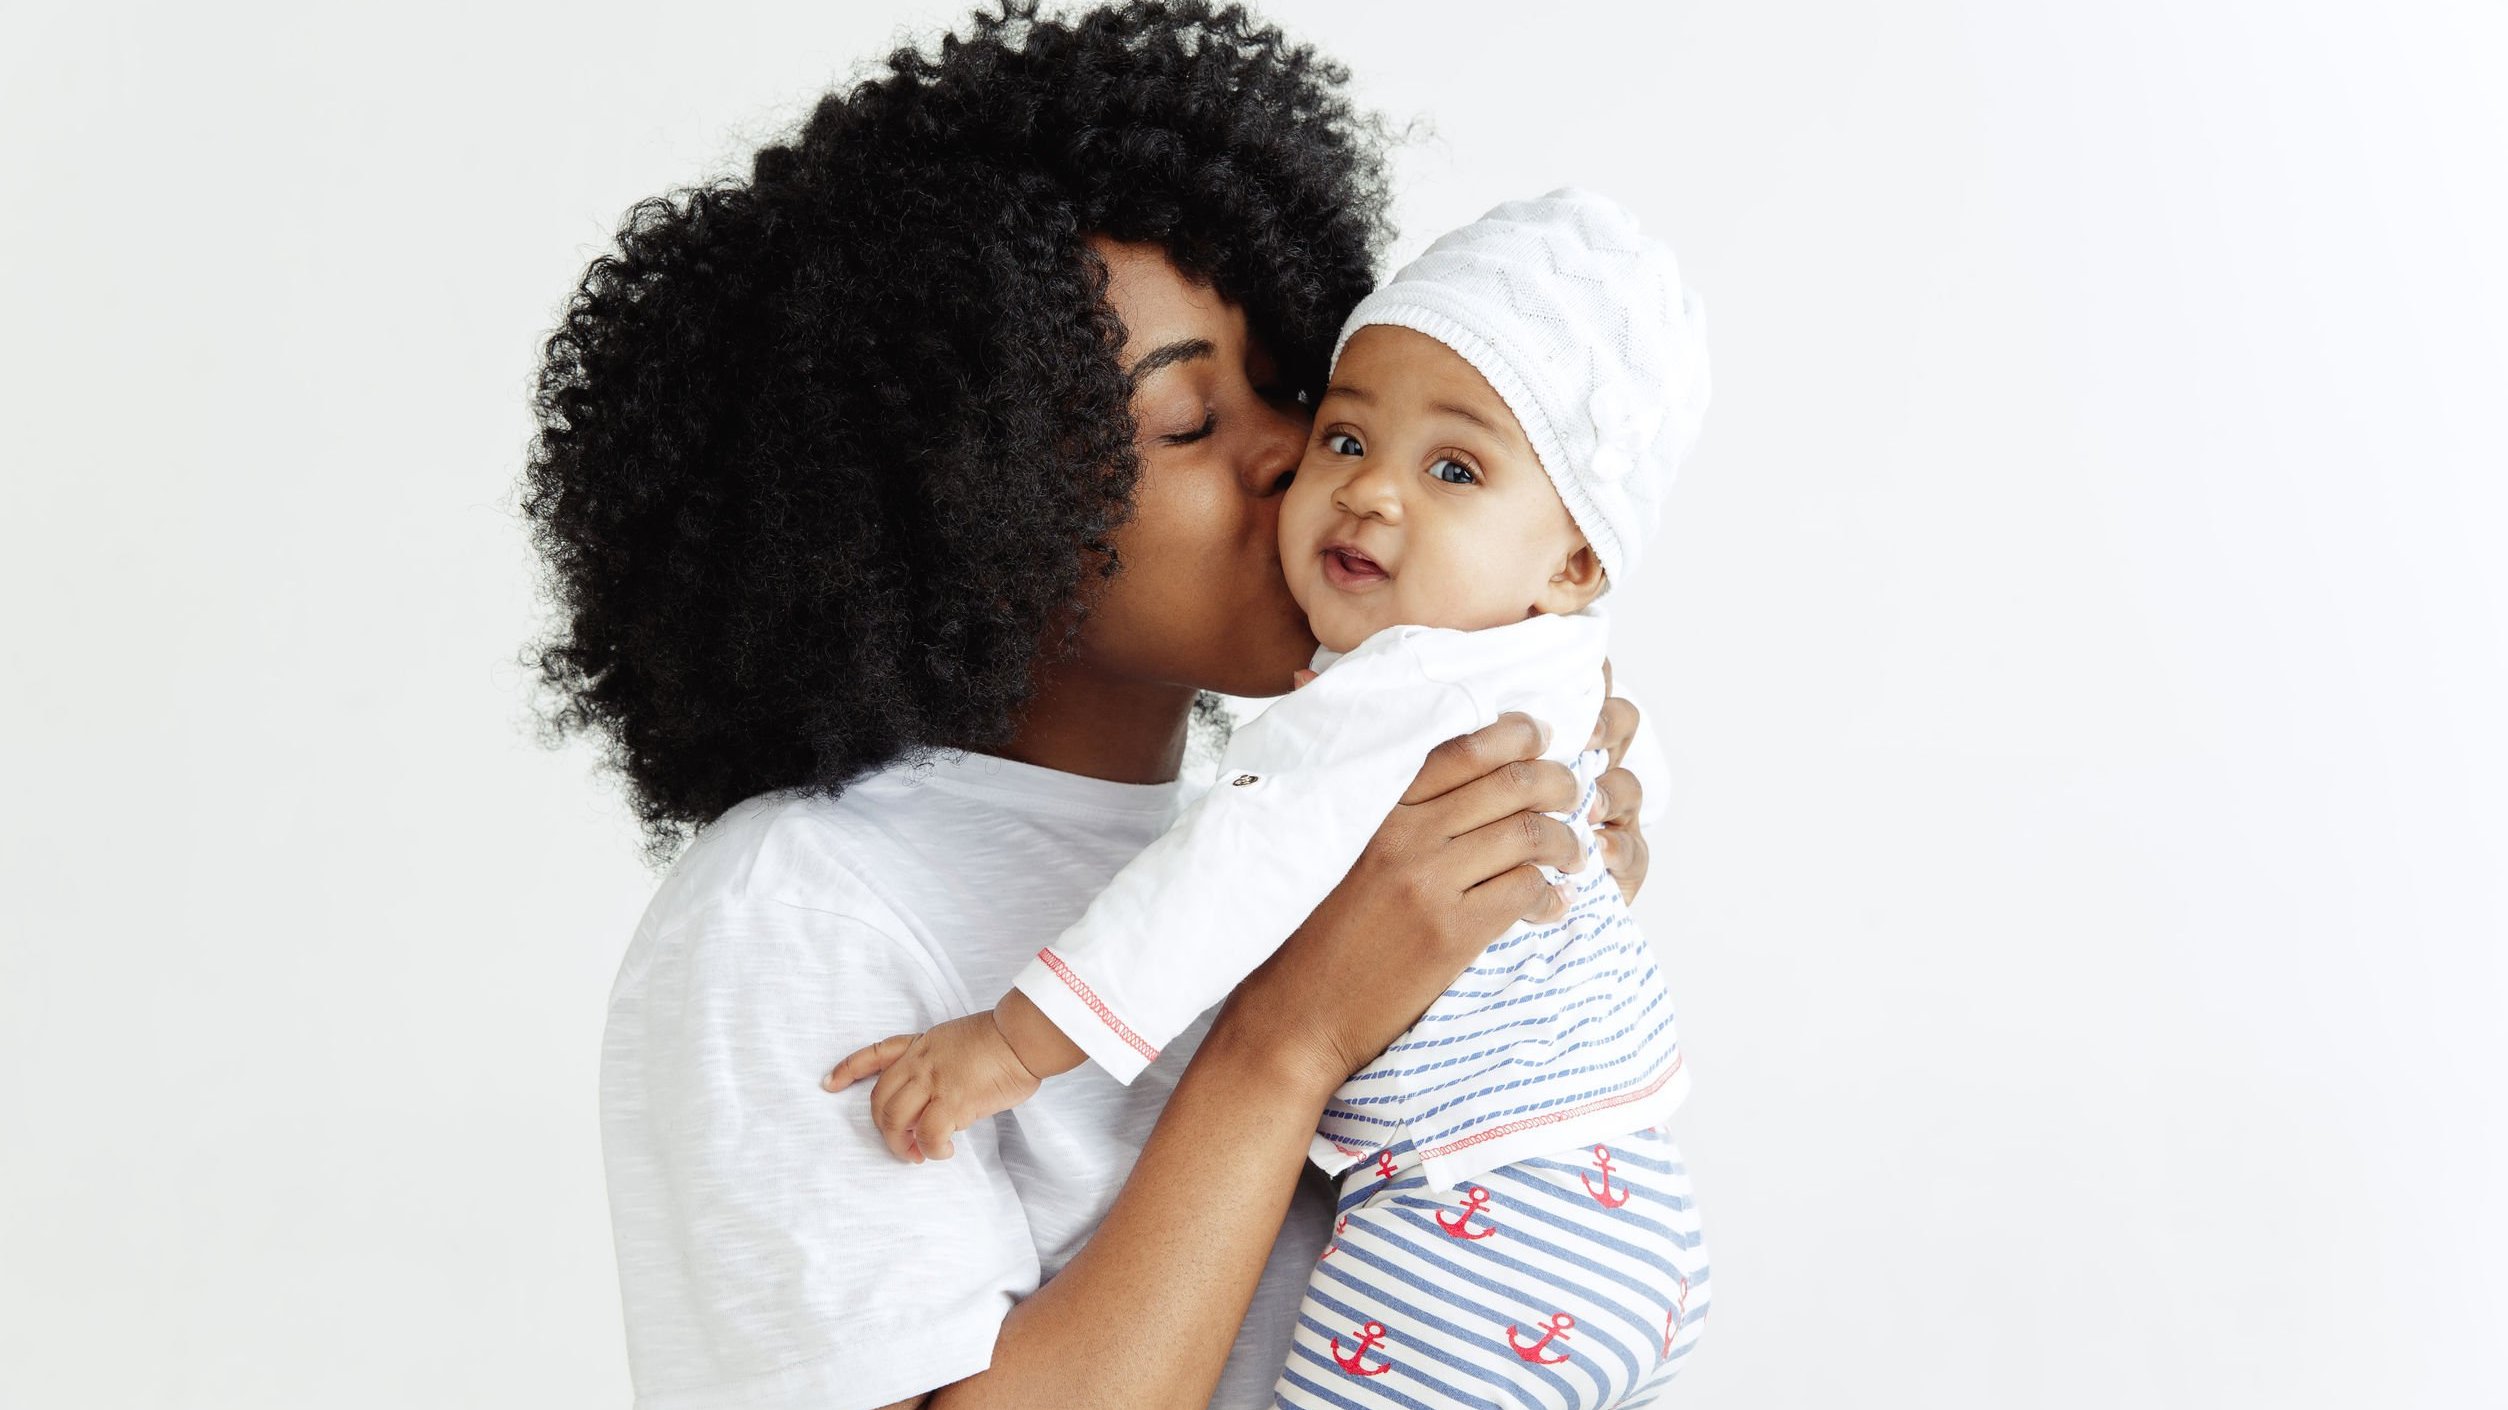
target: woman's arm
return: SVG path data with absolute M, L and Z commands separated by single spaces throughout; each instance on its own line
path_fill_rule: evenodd
M 1533 864 L 1573 870 L 1583 862 L 1569 829 L 1541 813 L 1573 806 L 1574 780 L 1563 766 L 1537 760 L 1542 746 L 1534 724 L 1520 714 L 1438 748 L 1340 887 L 1228 1000 L 1168 1102 L 1111 1212 L 1070 1263 L 1007 1315 L 987 1371 L 938 1390 L 926 1402 L 937 1410 L 1046 1405 L 1206 1406 L 1281 1226 L 1323 1104 L 1338 1084 L 1397 1037 L 1471 960 L 1515 919 L 1554 920 L 1565 905 Z M 1375 978 L 1365 986 L 1345 982 L 1363 964 Z

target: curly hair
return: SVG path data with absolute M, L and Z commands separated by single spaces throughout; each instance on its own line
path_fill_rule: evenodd
M 595 736 L 624 780 L 657 860 L 743 797 L 785 787 L 829 792 L 917 747 L 981 748 L 1009 739 L 1040 653 L 1075 641 L 1091 579 L 1120 569 L 1109 536 L 1129 515 L 1138 471 L 1119 323 L 1103 301 L 1106 273 L 1084 236 L 1159 243 L 1182 270 L 1239 304 L 1294 386 L 1319 386 L 1337 325 L 1368 287 L 1387 234 L 1379 128 L 1345 99 L 1346 72 L 1233 5 L 1134 2 L 1062 19 L 1039 19 L 1033 0 L 1004 0 L 930 53 L 903 47 L 859 85 L 824 96 L 795 138 L 759 149 L 747 176 L 640 201 L 584 276 L 543 348 L 522 501 L 556 610 L 552 632 L 527 651 L 553 737 Z

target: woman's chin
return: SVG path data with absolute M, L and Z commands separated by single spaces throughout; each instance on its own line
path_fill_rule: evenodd
M 1290 616 L 1263 641 L 1241 640 L 1218 672 L 1219 679 L 1206 681 L 1202 688 L 1244 698 L 1269 698 L 1287 693 L 1293 685 L 1295 672 L 1309 667 L 1318 645 L 1302 614 Z

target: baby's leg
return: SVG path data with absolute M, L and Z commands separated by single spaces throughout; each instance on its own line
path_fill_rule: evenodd
M 1337 1234 L 1311 1275 L 1288 1363 L 1275 1389 L 1275 1405 L 1289 1407 L 1532 1406 L 1603 1410 L 1660 1385 L 1688 1353 L 1706 1309 L 1706 1263 L 1685 1173 L 1668 1139 L 1646 1131 L 1609 1146 L 1609 1164 L 1590 1151 L 1495 1169 L 1458 1190 L 1432 1189 L 1416 1168 L 1350 1186 L 1340 1204 Z
M 1685 1159 L 1668 1134 L 1657 1128 L 1627 1136 L 1610 1147 L 1617 1168 L 1643 1171 L 1640 1193 L 1629 1204 L 1660 1202 L 1661 1220 L 1672 1233 L 1677 1270 L 1671 1306 L 1667 1308 L 1662 1363 L 1621 1405 L 1621 1410 L 1670 1406 L 1677 1398 L 1668 1388 L 1692 1354 L 1704 1330 L 1711 1303 L 1710 1263 Z M 1594 1173 L 1590 1160 L 1583 1169 L 1583 1177 Z M 1556 1166 L 1561 1163 L 1541 1161 L 1529 1164 Z

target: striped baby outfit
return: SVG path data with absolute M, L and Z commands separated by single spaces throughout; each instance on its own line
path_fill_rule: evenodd
M 1691 1353 L 1711 1306 L 1709 1261 L 1682 1155 L 1667 1135 L 1651 1127 L 1587 1150 L 1515 1162 L 1455 1188 L 1429 1180 L 1409 1148 L 1391 1149 L 1345 1176 L 1333 1240 L 1320 1256 L 1302 1303 L 1289 1359 L 1276 1386 L 1274 1404 L 1292 1410 L 1417 1407 L 1542 1407 L 1587 1410 L 1652 1404 Z
M 1336 1175 L 1391 1145 L 1415 1151 L 1433 1184 L 1459 1185 L 1477 1170 L 1614 1137 L 1667 1119 L 1690 1088 L 1668 985 L 1604 860 L 1600 835 L 1584 819 L 1610 756 L 1595 749 L 1579 756 L 1580 800 L 1564 818 L 1579 833 L 1587 862 L 1582 872 L 1550 875 L 1569 884 L 1573 900 L 1566 918 L 1543 926 L 1519 922 L 1497 940 L 1384 1053 L 1348 1080 L 1329 1102 L 1310 1152 L 1316 1164 Z

